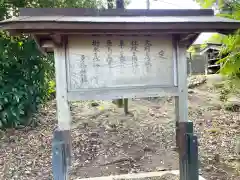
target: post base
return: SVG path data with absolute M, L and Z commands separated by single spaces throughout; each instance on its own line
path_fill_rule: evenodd
M 53 179 L 56 180 L 68 180 L 68 173 L 70 168 L 71 162 L 71 137 L 70 130 L 66 130 L 62 131 L 58 130 L 55 130 L 53 135 L 52 150 L 52 157 L 53 175 Z
M 193 133 L 193 123 L 190 121 L 186 122 L 183 122 L 177 123 L 176 138 L 176 144 L 178 148 L 179 155 L 180 175 L 180 180 L 197 180 L 199 179 L 198 162 L 198 145 L 197 138 Z

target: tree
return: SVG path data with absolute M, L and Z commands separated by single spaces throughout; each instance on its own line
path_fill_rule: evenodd
M 218 61 L 223 64 L 222 69 L 221 67 L 220 72 L 226 75 L 228 75 L 240 78 L 240 54 L 239 50 L 240 46 L 240 30 L 237 30 L 235 33 L 227 36 L 219 36 L 219 39 L 215 37 L 212 37 L 219 41 L 220 40 L 223 44 L 222 48 L 220 52 L 220 55 L 226 55 L 226 57 Z M 233 19 L 240 20 L 240 4 L 239 0 L 196 0 L 197 2 L 201 4 L 202 7 L 206 8 L 213 7 L 217 10 L 218 14 L 218 16 L 228 17 Z

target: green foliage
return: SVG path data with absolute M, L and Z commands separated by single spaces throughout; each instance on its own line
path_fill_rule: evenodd
M 221 59 L 220 59 L 218 63 L 222 63 L 223 65 L 220 71 L 223 75 L 239 76 L 240 72 L 240 54 L 239 50 L 240 44 L 240 36 L 239 32 L 235 35 L 230 35 L 223 39 L 223 44 L 224 42 L 225 46 L 223 46 L 220 52 L 220 54 L 221 56 L 226 55 L 228 55 L 227 56 Z
M 43 58 L 38 50 L 35 45 L 35 42 L 27 38 L 23 38 L 17 37 L 13 38 L 3 33 L 2 33 L 0 37 L 0 104 L 0 123 L 1 127 L 8 128 L 17 127 L 20 125 L 28 125 L 28 116 L 30 116 L 31 112 L 35 112 L 37 109 L 37 105 L 43 101 L 47 98 L 48 90 L 48 82 L 46 81 L 45 74 L 52 74 L 49 72 L 53 70 L 49 59 Z
M 194 46 L 190 46 L 188 50 L 186 51 L 189 53 L 194 53 L 192 54 L 196 53 L 196 48 Z
M 24 36 L 18 37 L 11 37 L 7 34 L 3 32 L 0 32 L 0 128 L 15 128 L 24 125 L 28 125 L 32 122 L 29 122 L 31 113 L 36 112 L 38 105 L 55 96 L 54 66 L 53 55 L 49 55 L 48 57 L 43 57 L 38 50 L 34 41 L 29 37 Z M 12 1 L 6 0 L 0 0 L 0 20 L 6 19 L 12 16 L 18 15 L 18 9 L 21 7 L 69 7 L 102 8 L 105 6 L 102 0 L 35 0 L 31 1 L 23 0 L 16 0 Z
M 222 63 L 222 68 L 221 66 L 220 72 L 225 75 L 236 77 L 240 77 L 240 54 L 239 50 L 240 44 L 240 30 L 236 31 L 234 35 L 222 36 L 224 35 L 215 35 L 209 39 L 211 40 L 209 41 L 213 41 L 216 43 L 221 43 L 223 44 L 222 48 L 220 52 L 220 57 L 225 57 L 221 59 L 220 59 L 218 63 Z M 240 2 L 237 0 L 222 0 L 218 1 L 214 0 L 197 0 L 201 5 L 202 7 L 207 8 L 211 7 L 218 2 L 218 7 L 216 8 L 220 11 L 219 12 L 218 16 L 226 17 L 231 19 L 240 20 Z
M 205 42 L 208 43 L 222 44 L 225 37 L 226 36 L 216 33 L 215 33 Z M 204 44 L 203 43 L 203 47 L 205 45 L 206 46 L 208 45 Z
M 197 3 L 201 4 L 201 5 L 203 8 L 207 8 L 212 7 L 215 2 L 216 4 L 216 0 L 196 0 Z

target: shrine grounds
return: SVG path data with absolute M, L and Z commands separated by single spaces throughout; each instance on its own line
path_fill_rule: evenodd
M 138 172 L 162 171 L 178 169 L 178 155 L 175 149 L 175 127 L 174 98 L 168 97 L 156 98 L 134 99 L 129 102 L 129 113 L 126 117 L 122 108 L 118 108 L 110 101 L 88 101 L 72 103 L 71 108 L 73 119 L 72 127 L 73 153 L 72 169 L 70 173 L 70 179 L 104 176 L 112 174 L 122 174 Z M 194 128 L 199 140 L 199 148 L 200 174 L 208 180 L 240 180 L 240 158 L 235 149 L 237 139 L 240 135 L 240 112 L 226 111 L 225 104 L 220 100 L 221 94 L 221 86 L 222 80 L 214 77 L 196 76 L 189 78 L 189 117 L 194 123 Z M 51 151 L 52 133 L 57 124 L 56 115 L 56 101 L 52 101 L 40 108 L 39 112 L 33 116 L 39 124 L 39 126 L 25 129 L 15 130 L 10 130 L 6 133 L 0 133 L 0 180 L 47 180 L 52 179 L 51 171 Z M 149 178 L 149 180 L 161 180 L 158 178 Z

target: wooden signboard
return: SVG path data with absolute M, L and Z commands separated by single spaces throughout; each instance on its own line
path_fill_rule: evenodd
M 67 50 L 67 70 L 68 91 L 70 95 L 70 100 L 86 99 L 86 96 L 90 97 L 89 93 L 94 92 L 103 98 L 102 92 L 110 91 L 107 98 L 112 99 L 120 97 L 126 97 L 137 96 L 140 89 L 145 89 L 145 95 L 143 96 L 150 96 L 150 94 L 146 93 L 150 88 L 171 88 L 176 86 L 176 63 L 173 45 L 172 36 L 165 35 L 167 36 L 69 36 Z M 126 91 L 131 88 L 131 95 Z M 112 90 L 118 90 L 115 94 Z M 96 99 L 95 94 L 91 95 Z M 156 93 L 160 90 L 156 89 Z M 135 87 L 136 91 L 133 90 Z

